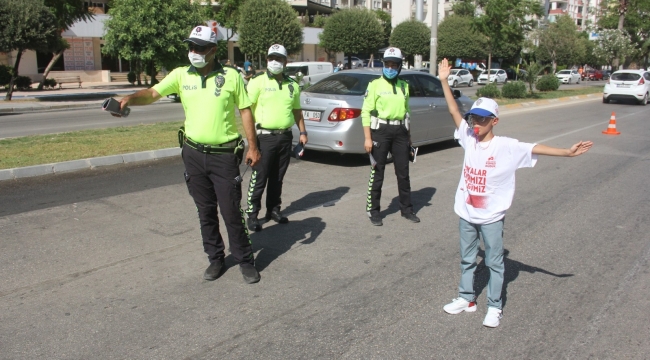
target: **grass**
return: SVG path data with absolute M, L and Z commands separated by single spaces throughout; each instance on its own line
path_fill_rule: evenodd
M 60 162 L 81 159 L 174 147 L 178 146 L 177 133 L 182 121 L 142 125 L 95 130 L 88 130 L 48 135 L 40 135 L 0 140 L 0 169 L 5 169 Z M 549 92 L 536 92 L 532 98 L 520 99 L 496 99 L 500 105 L 589 94 L 602 92 L 602 87 L 590 87 L 566 90 L 561 90 Z M 236 120 L 239 131 L 243 133 L 240 117 Z

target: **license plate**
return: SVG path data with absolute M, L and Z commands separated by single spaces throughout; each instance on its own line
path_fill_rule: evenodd
M 303 110 L 303 116 L 305 120 L 314 121 L 320 121 L 321 119 L 322 112 L 318 111 L 307 111 Z
M 630 86 L 631 85 L 622 84 L 618 84 L 617 87 L 622 88 L 629 88 Z

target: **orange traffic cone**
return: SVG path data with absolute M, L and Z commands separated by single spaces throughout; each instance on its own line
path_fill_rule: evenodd
M 621 133 L 616 130 L 616 123 L 615 112 L 612 112 L 612 115 L 611 115 L 609 124 L 607 130 L 601 132 L 604 134 L 611 135 L 618 135 Z

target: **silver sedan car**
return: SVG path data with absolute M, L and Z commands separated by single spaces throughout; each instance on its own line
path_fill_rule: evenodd
M 301 104 L 309 139 L 306 150 L 314 150 L 344 153 L 364 154 L 364 137 L 361 114 L 365 93 L 369 82 L 381 76 L 381 69 L 359 69 L 335 73 L 311 86 L 301 93 Z M 455 129 L 455 125 L 448 111 L 440 80 L 432 75 L 421 72 L 402 70 L 399 77 L 408 82 L 410 97 L 411 138 L 414 146 L 425 145 L 452 139 Z M 462 113 L 470 109 L 473 101 L 458 90 L 453 90 L 457 103 Z M 293 125 L 294 144 L 298 143 L 299 135 L 298 127 Z

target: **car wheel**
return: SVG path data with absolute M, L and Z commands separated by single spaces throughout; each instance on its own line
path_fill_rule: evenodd
M 602 102 L 603 100 L 603 103 L 607 104 L 610 103 L 610 100 L 604 97 L 603 96 Z
M 643 98 L 639 103 L 640 105 L 645 106 L 648 102 L 648 93 L 646 93 Z
M 473 85 L 473 80 L 470 80 L 468 84 L 468 87 L 472 87 Z
M 455 79 L 452 85 L 453 88 L 456 88 L 458 84 L 458 83 Z

